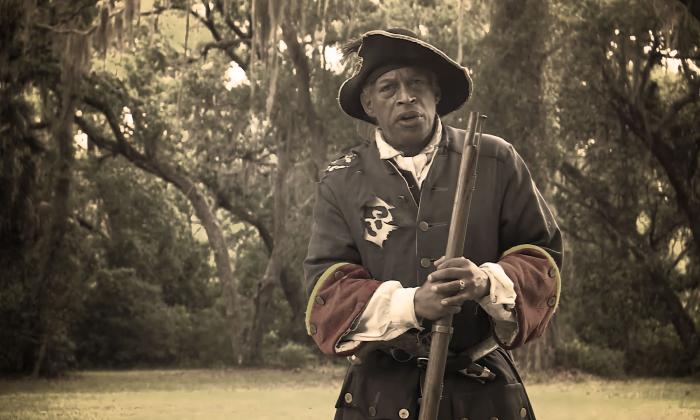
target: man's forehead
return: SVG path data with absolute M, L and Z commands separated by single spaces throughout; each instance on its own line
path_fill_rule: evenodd
M 413 76 L 419 75 L 429 77 L 435 73 L 424 67 L 412 65 L 406 65 L 404 66 L 394 66 L 390 68 L 382 69 L 378 69 L 381 73 L 367 79 L 370 83 L 375 82 L 394 80 L 400 77 Z

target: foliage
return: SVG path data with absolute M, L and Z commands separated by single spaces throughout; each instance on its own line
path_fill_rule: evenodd
M 588 344 L 577 339 L 563 343 L 557 350 L 557 362 L 559 366 L 565 369 L 576 369 L 592 373 L 606 377 L 618 377 L 625 373 L 624 353 L 620 350 L 613 350 L 592 344 Z
M 304 368 L 312 362 L 317 361 L 314 351 L 307 345 L 303 345 L 292 341 L 288 341 L 282 347 L 273 348 L 272 355 L 267 361 L 270 365 L 286 369 L 297 369 Z

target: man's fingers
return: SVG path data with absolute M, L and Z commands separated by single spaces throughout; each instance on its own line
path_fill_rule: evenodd
M 444 282 L 446 283 L 437 284 L 432 286 L 432 291 L 433 291 L 439 294 L 446 295 L 453 295 L 458 292 L 465 289 L 467 286 L 467 282 L 463 280 L 453 280 L 455 281 Z
M 447 259 L 443 256 L 435 262 L 435 265 L 438 270 L 451 267 L 458 267 L 467 268 L 474 264 L 469 260 L 463 257 L 459 257 Z
M 473 277 L 472 273 L 468 270 L 464 268 L 458 267 L 460 268 L 454 267 L 456 268 L 446 268 L 438 270 L 430 274 L 430 276 L 434 282 L 439 282 L 450 281 L 462 278 L 466 278 L 467 279 Z
M 452 296 L 446 297 L 441 300 L 441 304 L 444 306 L 461 306 L 465 301 L 469 300 L 473 300 L 474 297 L 472 292 L 466 291 Z

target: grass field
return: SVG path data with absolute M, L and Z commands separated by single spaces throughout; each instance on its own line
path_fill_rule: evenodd
M 0 380 L 0 419 L 271 419 L 326 420 L 332 418 L 332 408 L 343 373 L 340 368 L 325 368 L 320 371 L 289 372 L 264 369 L 246 370 L 178 370 L 156 371 L 100 371 L 76 373 L 66 378 L 54 380 Z M 650 419 L 700 419 L 700 383 L 675 380 L 647 380 L 605 381 L 589 378 L 568 377 L 547 383 L 541 380 L 529 384 L 528 389 L 539 420 L 577 419 L 611 419 L 615 420 Z

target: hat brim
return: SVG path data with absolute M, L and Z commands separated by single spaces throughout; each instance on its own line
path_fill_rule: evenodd
M 440 50 L 429 44 L 419 39 L 404 35 L 380 30 L 366 32 L 362 38 L 362 43 L 358 55 L 362 61 L 360 69 L 341 85 L 338 96 L 338 101 L 342 110 L 350 116 L 374 124 L 374 120 L 366 114 L 360 100 L 362 90 L 369 75 L 377 68 L 391 64 L 404 64 L 408 66 L 413 65 L 424 67 L 435 73 L 441 90 L 441 98 L 436 107 L 437 114 L 443 116 L 461 107 L 470 98 L 472 91 L 472 82 L 467 69 L 450 58 Z

